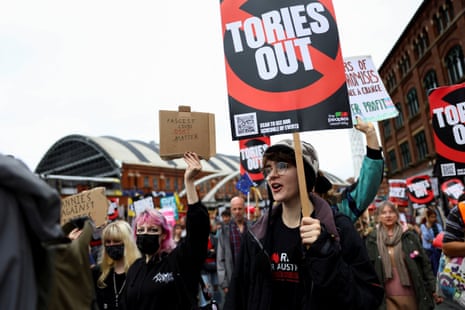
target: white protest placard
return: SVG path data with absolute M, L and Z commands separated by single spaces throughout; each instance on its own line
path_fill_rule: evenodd
M 80 193 L 62 199 L 61 220 L 61 225 L 65 224 L 73 218 L 88 216 L 92 219 L 97 227 L 98 227 L 104 224 L 106 220 L 109 203 L 105 195 L 105 187 L 98 187 L 93 189 L 84 191 Z
M 137 216 L 144 211 L 150 209 L 154 209 L 154 206 L 152 197 L 148 197 L 143 199 L 135 201 L 134 200 L 133 206 L 134 204 L 134 208 L 136 215 Z
M 377 70 L 374 66 L 371 56 L 356 56 L 352 57 L 344 58 L 344 63 L 346 78 L 346 85 L 347 85 L 352 115 L 352 120 L 356 125 L 356 115 L 360 116 L 365 122 L 374 122 L 396 117 L 398 116 L 398 111 L 392 101 L 387 91 Z

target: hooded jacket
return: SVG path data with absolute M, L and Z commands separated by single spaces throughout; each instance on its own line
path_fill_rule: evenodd
M 34 174 L 21 162 L 14 158 L 0 154 L 0 255 L 0 302 L 1 308 L 7 310 L 12 309 L 47 309 L 46 303 L 49 294 L 52 265 L 49 255 L 42 243 L 61 239 L 63 234 L 60 224 L 60 198 L 57 192 Z
M 310 194 L 310 199 L 315 207 L 312 216 L 321 220 L 322 232 L 316 242 L 307 249 L 301 248 L 303 254 L 302 259 L 298 267 L 299 273 L 299 279 L 304 291 L 303 297 L 297 302 L 301 305 L 300 309 L 375 309 L 382 300 L 383 292 L 372 265 L 369 260 L 362 241 L 349 218 L 333 211 L 327 203 L 316 195 Z M 266 214 L 254 224 L 244 237 L 241 247 L 240 259 L 236 266 L 226 299 L 225 309 L 232 310 L 266 310 L 271 309 L 272 281 L 271 261 L 269 256 L 270 248 L 270 235 L 277 218 L 282 215 L 282 205 L 277 205 L 272 210 L 271 218 Z
M 196 300 L 196 295 L 199 291 L 200 271 L 207 254 L 207 246 L 210 227 L 207 209 L 198 201 L 195 205 L 189 205 L 186 222 L 187 237 L 178 244 L 176 248 L 169 253 L 155 256 L 146 264 L 145 257 L 140 258 L 133 263 L 129 269 L 126 278 L 127 288 L 121 303 L 124 309 L 144 310 L 157 309 L 192 309 Z

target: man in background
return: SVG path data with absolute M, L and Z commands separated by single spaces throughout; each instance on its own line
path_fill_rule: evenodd
M 218 279 L 219 283 L 225 294 L 228 292 L 229 284 L 231 280 L 235 262 L 239 254 L 241 241 L 243 235 L 247 230 L 248 223 L 245 216 L 245 199 L 239 196 L 234 196 L 230 202 L 230 211 L 232 218 L 229 223 L 224 223 L 218 234 L 217 265 Z

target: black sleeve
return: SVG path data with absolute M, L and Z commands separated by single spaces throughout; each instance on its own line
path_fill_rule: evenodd
M 316 295 L 317 302 L 321 307 L 329 309 L 365 309 L 367 310 L 376 309 L 382 301 L 385 292 L 381 286 L 373 266 L 369 260 L 364 244 L 349 218 L 343 215 L 339 215 L 335 217 L 340 237 L 340 252 L 333 250 L 328 251 L 328 256 L 324 257 L 311 257 L 308 259 L 309 269 L 315 288 L 313 294 Z
M 377 160 L 379 159 L 383 159 L 382 156 L 382 150 L 381 148 L 377 149 L 373 149 L 367 146 L 367 149 L 366 156 L 371 159 Z

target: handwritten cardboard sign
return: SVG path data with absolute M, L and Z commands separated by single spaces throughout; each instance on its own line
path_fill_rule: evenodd
M 344 58 L 344 63 L 346 78 L 346 82 L 348 90 L 353 122 L 356 123 L 356 115 L 360 116 L 365 122 L 373 122 L 391 118 L 398 116 L 398 112 L 389 95 L 376 69 L 370 56 L 358 56 L 354 57 Z
M 98 227 L 104 224 L 106 220 L 109 203 L 105 195 L 105 187 L 98 187 L 93 189 L 81 192 L 81 193 L 62 199 L 61 220 L 61 225 L 65 224 L 71 220 L 78 217 L 89 216 L 94 222 L 97 227 Z
M 159 111 L 160 152 L 159 153 L 161 158 L 166 159 L 181 158 L 186 151 L 192 151 L 197 153 L 201 158 L 208 159 L 216 154 L 215 119 L 213 113 L 191 112 L 189 106 L 180 106 L 178 111 Z

